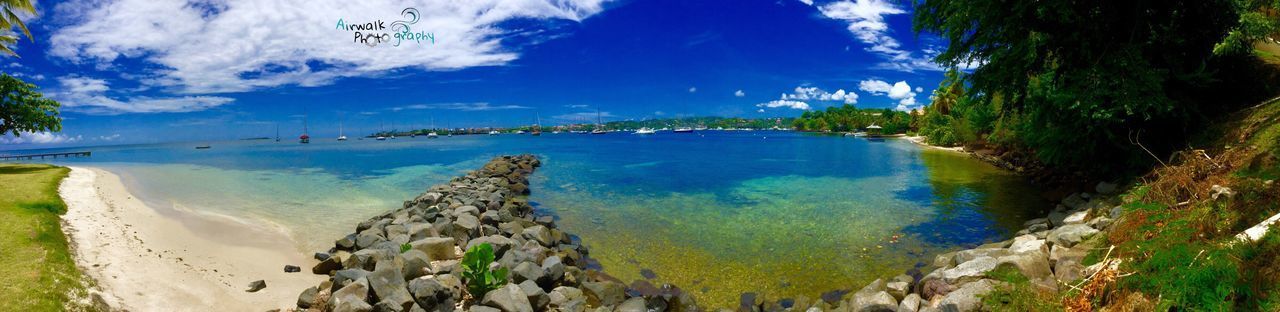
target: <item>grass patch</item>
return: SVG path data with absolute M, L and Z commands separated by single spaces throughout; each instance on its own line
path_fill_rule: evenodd
M 1017 267 L 1010 264 L 1004 264 L 986 273 L 986 277 L 1006 283 L 998 286 L 986 295 L 982 297 L 983 309 L 990 311 L 1062 311 L 1063 308 L 1057 295 L 1051 292 L 1039 290 L 1036 286 L 1032 285 L 1027 277 L 1023 275 Z
M 70 169 L 45 165 L 0 164 L 0 311 L 40 311 L 85 310 L 89 309 L 75 303 L 86 294 L 81 273 L 76 266 L 68 248 L 68 242 L 61 229 L 59 214 L 66 212 L 66 207 L 58 195 L 57 188 L 62 179 L 67 176 Z

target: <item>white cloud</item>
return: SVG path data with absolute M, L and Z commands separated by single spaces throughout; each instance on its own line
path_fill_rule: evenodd
M 578 122 L 595 123 L 598 117 L 603 120 L 615 119 L 620 117 L 609 112 L 597 112 L 591 111 L 593 112 L 581 112 L 565 114 L 554 116 L 551 118 L 571 122 Z
M 757 112 L 759 113 L 763 113 L 766 111 L 762 108 L 760 109 L 758 109 Z
M 884 81 L 873 79 L 864 80 L 859 83 L 859 89 L 875 95 L 886 96 L 891 99 L 899 101 L 897 109 L 906 111 L 912 108 L 916 107 L 916 100 L 917 92 L 923 89 L 918 87 L 914 89 L 904 81 L 897 82 L 891 85 Z
M 119 134 L 114 134 L 106 136 L 101 136 L 97 137 L 98 140 L 105 141 L 113 141 L 121 137 L 121 135 Z
M 816 101 L 835 101 L 842 102 L 846 104 L 857 104 L 858 96 L 855 92 L 850 92 L 840 89 L 835 92 L 830 92 L 814 87 L 805 87 L 801 86 L 795 88 L 792 94 L 785 93 L 781 95 L 780 100 L 787 100 Z
M 571 105 L 564 105 L 564 107 L 569 108 L 585 108 L 590 106 L 583 104 L 573 104 Z
M 432 109 L 445 110 L 474 111 L 490 111 L 497 110 L 520 109 L 528 109 L 532 107 L 517 105 L 495 105 L 485 102 L 474 102 L 468 103 L 459 102 L 455 103 L 444 103 L 416 104 L 390 108 L 391 111 L 412 110 L 428 110 Z
M 317 86 L 329 84 L 341 77 L 375 77 L 398 69 L 451 70 L 478 66 L 503 65 L 519 57 L 516 49 L 502 46 L 501 38 L 525 34 L 498 27 L 505 21 L 517 19 L 558 19 L 579 21 L 603 10 L 600 0 L 421 0 L 409 1 L 375 0 L 354 2 L 339 0 L 216 0 L 194 1 L 116 0 L 81 0 L 58 4 L 53 15 L 62 19 L 50 36 L 49 54 L 55 58 L 115 71 L 128 70 L 117 65 L 126 60 L 139 60 L 150 66 L 142 66 L 147 74 L 135 73 L 142 84 L 164 87 L 190 94 L 237 92 L 284 85 Z M 373 48 L 353 41 L 354 32 L 335 29 L 339 20 L 353 24 L 381 20 L 388 22 L 405 19 L 400 13 L 407 7 L 416 8 L 422 16 L 410 29 L 430 33 L 435 37 L 434 43 L 405 43 L 397 47 L 387 42 Z
M 915 92 L 920 93 L 924 92 L 923 91 L 923 88 L 918 86 L 916 87 L 915 88 Z
M 49 93 L 51 97 L 56 98 L 69 111 L 95 115 L 113 115 L 125 113 L 171 113 L 201 111 L 231 103 L 234 99 L 226 97 L 208 96 L 153 97 L 147 96 L 131 96 L 120 99 L 113 98 L 107 95 L 110 88 L 105 80 L 72 75 L 58 78 L 61 88 L 54 92 Z
M 742 90 L 738 90 L 734 93 L 735 97 L 743 97 L 745 96 L 745 92 Z
M 807 5 L 813 6 L 812 5 L 814 4 L 813 0 L 798 0 L 801 2 Z
M 820 12 L 826 17 L 843 21 L 849 24 L 847 28 L 858 40 L 869 46 L 865 50 L 884 58 L 885 62 L 876 65 L 875 68 L 912 72 L 916 70 L 942 71 L 941 67 L 931 61 L 932 56 L 937 54 L 924 52 L 917 56 L 901 47 L 901 43 L 890 35 L 891 31 L 885 20 L 885 16 L 909 13 L 886 0 L 841 0 L 817 7 Z
M 697 88 L 695 87 L 690 87 L 688 90 L 688 92 L 693 93 L 697 92 Z
M 22 132 L 20 136 L 0 135 L 0 144 L 47 144 L 70 143 L 79 141 L 83 138 L 78 135 L 73 137 L 47 132 Z
M 790 100 L 774 100 L 769 102 L 757 104 L 756 106 L 762 108 L 778 108 L 782 107 L 795 109 L 802 110 L 809 110 L 810 106 L 806 102 Z

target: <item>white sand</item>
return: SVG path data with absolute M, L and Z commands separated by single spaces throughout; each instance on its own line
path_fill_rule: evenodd
M 267 226 L 256 225 L 224 216 L 212 216 L 177 210 L 158 211 L 131 195 L 117 176 L 102 169 L 71 167 L 70 175 L 60 184 L 59 191 L 69 210 L 63 217 L 63 230 L 68 235 L 78 265 L 97 282 L 107 302 L 115 307 L 136 311 L 264 311 L 269 309 L 294 307 L 297 296 L 301 291 L 322 281 L 325 276 L 310 274 L 310 268 L 317 262 L 301 252 L 287 234 Z M 255 293 L 244 292 L 249 282 L 265 279 L 267 287 Z M 296 273 L 283 273 L 286 264 L 298 265 L 304 271 Z
M 946 147 L 931 145 L 926 142 L 924 136 L 905 136 L 904 138 L 912 142 L 925 147 L 942 150 L 957 152 L 964 152 L 964 147 Z

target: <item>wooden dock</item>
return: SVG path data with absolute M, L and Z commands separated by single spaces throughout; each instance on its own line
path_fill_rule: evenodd
M 8 155 L 0 154 L 0 160 L 19 160 L 26 159 L 28 160 L 38 158 L 43 159 L 47 157 L 50 158 L 56 158 L 63 157 L 61 158 L 80 157 L 87 157 L 91 156 L 91 152 L 87 151 L 81 151 L 79 152 L 72 152 L 50 153 L 38 154 L 16 155 Z

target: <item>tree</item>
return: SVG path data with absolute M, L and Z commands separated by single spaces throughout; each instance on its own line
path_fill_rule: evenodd
M 23 21 L 19 17 L 16 13 L 21 12 L 29 14 L 35 14 L 35 9 L 30 0 L 0 0 L 0 29 L 9 30 L 15 26 L 19 27 L 28 39 L 34 40 L 33 37 Z M 15 35 L 4 35 L 0 37 L 0 51 L 16 57 L 17 53 L 13 50 L 12 46 L 16 44 L 19 38 Z
M 1128 133 L 1165 126 L 1159 130 L 1184 131 L 1187 127 L 1168 126 L 1190 118 L 1197 106 L 1184 102 L 1186 93 L 1206 84 L 1214 76 L 1209 64 L 1214 47 L 1239 20 L 1233 0 L 1169 0 L 1091 1 L 1057 0 L 1025 1 L 987 0 L 916 0 L 914 23 L 915 31 L 936 33 L 948 41 L 946 48 L 934 59 L 946 68 L 981 64 L 964 78 L 967 83 L 966 97 L 974 103 L 992 103 L 996 96 L 1001 97 L 1001 116 L 1012 116 L 1021 122 L 1018 139 L 1045 162 L 1061 165 L 1082 165 L 1101 159 L 1133 160 L 1139 155 L 1127 139 Z
M 23 81 L 7 74 L 0 74 L 0 136 L 11 134 L 15 136 L 20 136 L 22 132 L 40 132 L 51 131 L 55 132 L 61 130 L 61 119 L 58 111 L 60 104 L 52 99 L 44 98 L 35 85 Z

